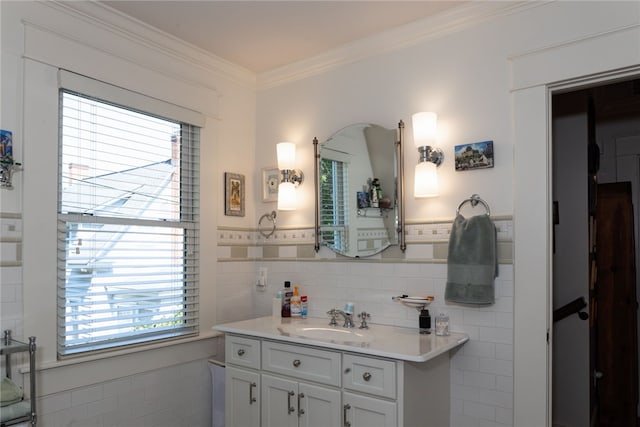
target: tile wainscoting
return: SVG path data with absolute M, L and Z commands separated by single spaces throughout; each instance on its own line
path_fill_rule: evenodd
M 450 315 L 451 330 L 467 332 L 472 339 L 453 355 L 451 370 L 451 426 L 501 427 L 513 425 L 513 261 L 512 252 L 513 230 L 512 217 L 492 217 L 498 232 L 499 274 L 495 282 L 496 300 L 494 305 L 476 307 L 444 303 L 447 270 L 446 259 L 452 221 L 412 222 L 406 225 L 407 249 L 404 254 L 395 246 L 374 257 L 355 259 L 338 256 L 323 246 L 317 255 L 314 250 L 314 227 L 278 229 L 268 240 L 255 230 L 218 227 L 218 241 L 217 314 L 219 322 L 235 321 L 270 314 L 271 300 L 286 279 L 299 285 L 303 293 L 309 297 L 309 316 L 324 317 L 330 307 L 342 307 L 347 301 L 355 303 L 355 312 L 367 311 L 371 316 L 371 323 L 417 327 L 418 315 L 416 310 L 392 301 L 390 297 L 404 293 L 415 295 L 432 295 L 436 298 L 429 308 L 433 316 L 442 311 Z M 267 268 L 267 288 L 261 291 L 256 287 L 258 268 Z

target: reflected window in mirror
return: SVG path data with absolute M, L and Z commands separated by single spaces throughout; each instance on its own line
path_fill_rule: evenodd
M 346 162 L 327 158 L 323 158 L 320 162 L 320 179 L 321 183 L 320 198 L 320 230 L 322 235 L 322 239 L 326 245 L 338 251 L 348 251 L 349 241 L 347 232 L 348 224 L 348 217 L 346 213 L 349 209 L 349 199 L 346 192 L 348 179 L 348 166 Z

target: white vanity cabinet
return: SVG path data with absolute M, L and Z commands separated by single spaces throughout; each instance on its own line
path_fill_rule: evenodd
M 343 413 L 344 425 L 353 427 L 362 426 L 398 426 L 397 409 L 397 388 L 398 384 L 396 378 L 398 367 L 396 361 L 367 357 L 346 353 L 343 357 Z
M 227 366 L 225 370 L 225 426 L 260 427 L 260 406 L 261 398 L 260 391 L 261 381 L 260 374 L 254 371 Z
M 262 341 L 262 427 L 298 426 L 321 427 L 340 425 L 340 417 L 341 393 L 340 388 L 341 356 L 339 352 L 324 350 L 312 347 L 293 345 L 267 340 Z
M 329 348 L 262 338 L 228 334 L 225 340 L 226 368 L 226 426 L 231 427 L 370 427 L 427 426 L 440 427 L 449 425 L 449 354 L 444 353 L 424 362 L 412 362 Z
M 303 382 L 263 373 L 262 378 L 262 427 L 317 427 L 340 426 L 341 393 L 339 389 Z
M 345 391 L 343 395 L 343 427 L 357 427 L 376 426 L 393 427 L 398 425 L 397 416 L 397 406 L 396 402 L 387 401 Z
M 236 336 L 227 336 L 225 340 L 225 357 L 227 364 L 225 371 L 225 426 L 260 427 L 260 406 L 261 399 L 260 392 L 261 388 L 260 365 L 260 340 L 251 338 Z

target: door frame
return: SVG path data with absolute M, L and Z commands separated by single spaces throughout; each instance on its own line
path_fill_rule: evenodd
M 512 72 L 514 160 L 513 187 L 514 217 L 514 426 L 551 426 L 551 374 L 552 276 L 552 251 L 551 130 L 551 94 L 605 83 L 640 74 L 640 26 L 631 28 L 624 28 L 587 38 L 508 57 Z M 593 52 L 608 52 L 603 58 Z

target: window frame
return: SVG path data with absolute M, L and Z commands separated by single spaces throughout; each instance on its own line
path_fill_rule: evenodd
M 59 86 L 58 90 L 59 98 L 58 117 L 60 121 L 60 135 L 58 139 L 59 146 L 58 157 L 62 158 L 62 94 L 68 92 L 154 117 L 166 117 L 170 121 L 179 123 L 181 131 L 187 127 L 196 131 L 195 151 L 191 151 L 189 159 L 194 166 L 193 175 L 189 176 L 190 181 L 188 185 L 198 193 L 199 173 L 199 153 L 200 127 L 182 121 L 187 118 L 201 125 L 205 122 L 202 116 L 190 110 L 111 85 L 63 70 L 59 70 L 58 74 Z M 195 254 L 191 254 L 191 259 L 188 266 L 195 275 L 194 281 L 188 286 L 184 288 L 184 296 L 190 293 L 190 303 L 196 308 L 190 311 L 194 316 L 195 321 L 186 328 L 186 332 L 176 334 L 172 333 L 151 334 L 151 338 L 145 339 L 135 339 L 128 343 L 124 339 L 122 344 L 90 346 L 88 350 L 67 353 L 57 352 L 58 360 L 72 357 L 87 356 L 96 353 L 111 352 L 132 346 L 149 345 L 154 345 L 166 340 L 188 338 L 198 334 L 200 328 L 199 321 L 199 253 L 198 249 L 199 235 L 199 202 L 196 194 L 190 213 L 193 221 L 185 221 L 181 218 L 171 224 L 175 227 L 183 228 L 184 240 L 195 241 Z M 83 219 L 81 215 L 60 213 L 60 197 L 57 197 L 58 222 L 67 220 L 74 221 Z M 57 174 L 58 179 L 62 181 L 62 172 L 59 168 Z M 105 217 L 106 223 L 112 223 L 113 219 Z M 188 150 L 194 150 L 194 146 L 190 145 Z M 95 222 L 95 218 L 91 218 L 90 222 Z M 185 227 L 185 222 L 192 225 Z M 123 105 L 124 101 L 131 105 Z M 170 114 L 177 118 L 168 117 Z M 159 111 L 166 112 L 162 115 Z M 182 259 L 187 259 L 186 254 Z

